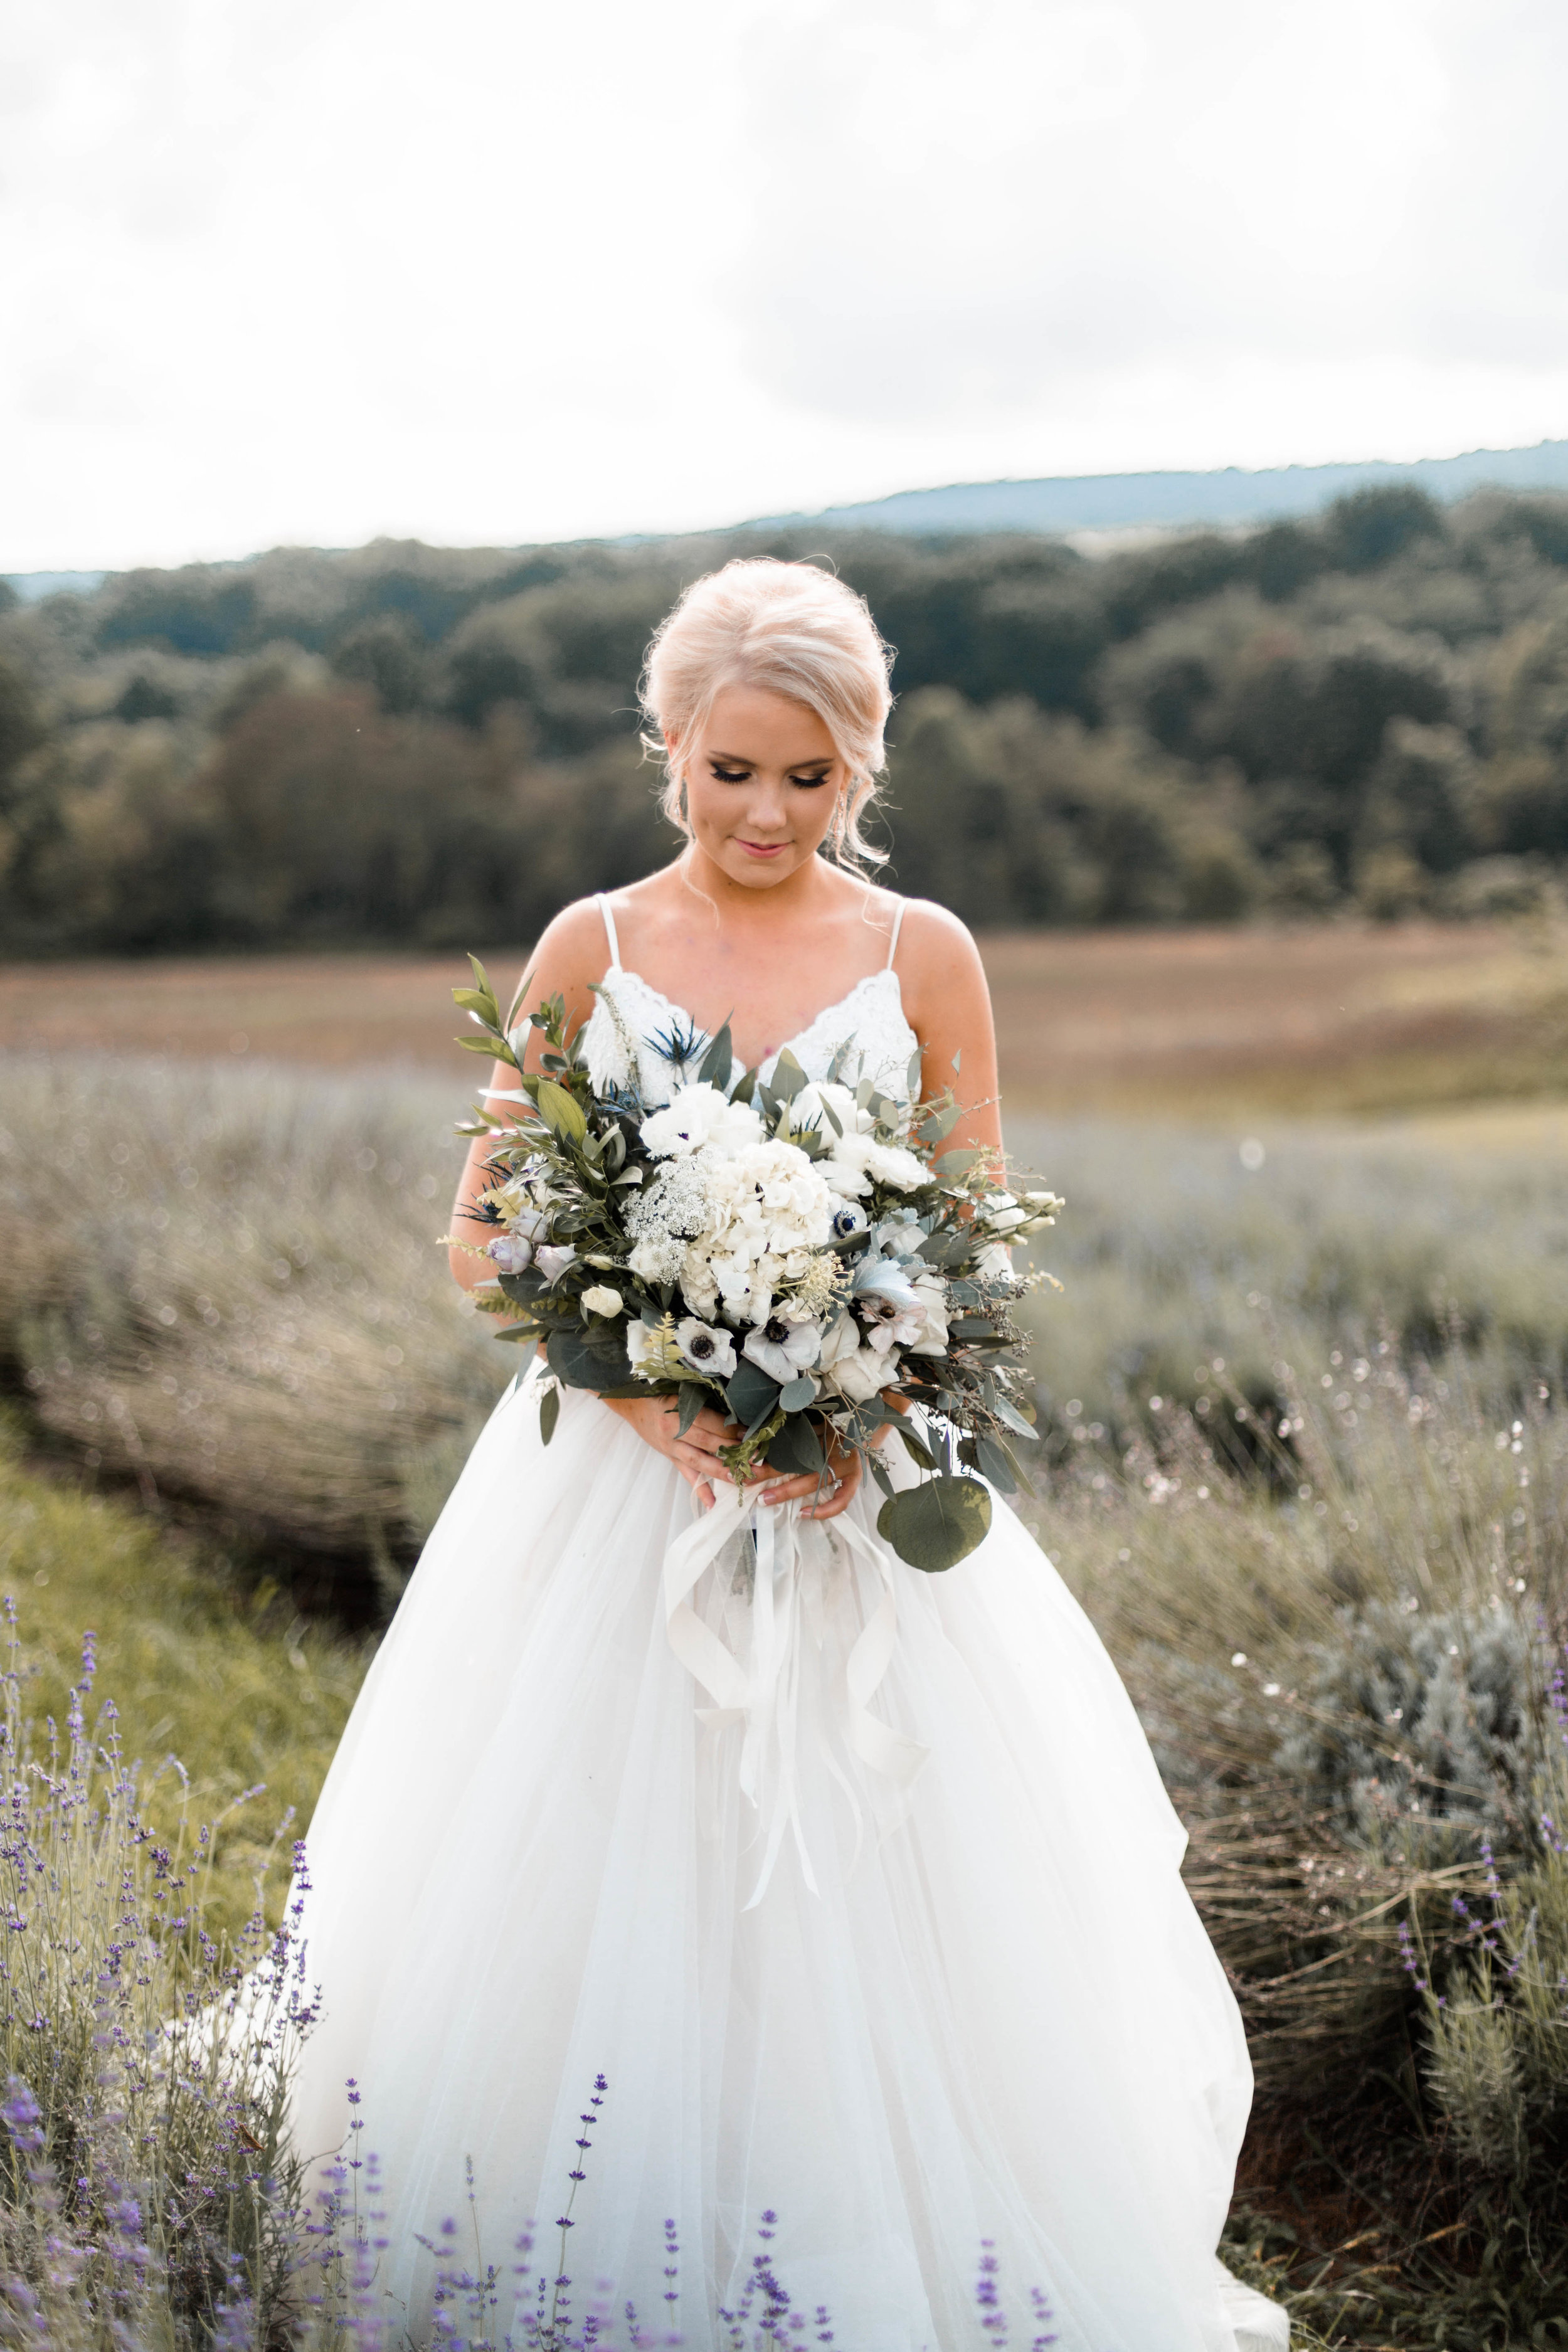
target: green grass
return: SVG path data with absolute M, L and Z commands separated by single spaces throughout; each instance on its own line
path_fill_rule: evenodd
M 369 1643 L 300 1620 L 278 1592 L 239 1585 L 194 1538 L 167 1527 L 127 1498 L 87 1492 L 73 1479 L 28 1470 L 15 1425 L 0 1425 L 0 1591 L 16 1601 L 29 1714 L 64 1723 L 86 1631 L 96 1633 L 126 1757 L 138 1766 L 151 1819 L 167 1823 L 182 1807 L 181 1766 L 197 1820 L 219 1822 L 212 1915 L 217 1926 L 237 1927 L 251 1908 L 253 1883 L 289 1811 L 302 1832 L 369 1660 Z

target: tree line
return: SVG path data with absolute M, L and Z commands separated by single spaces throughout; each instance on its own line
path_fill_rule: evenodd
M 1317 519 L 1236 534 L 1199 532 L 1089 558 L 1062 541 L 1016 535 L 944 540 L 782 531 L 515 551 L 444 551 L 386 541 L 347 554 L 280 550 L 247 563 L 119 574 L 90 595 L 0 604 L 0 946 L 12 956 L 364 942 L 432 946 L 529 937 L 565 899 L 641 874 L 675 848 L 637 740 L 636 683 L 647 637 L 685 582 L 740 551 L 826 560 L 867 597 L 896 654 L 891 769 L 881 836 L 898 887 L 941 899 L 978 926 L 1234 920 L 1258 912 L 1486 913 L 1538 904 L 1568 864 L 1568 501 L 1481 493 L 1452 509 L 1395 485 L 1351 495 Z

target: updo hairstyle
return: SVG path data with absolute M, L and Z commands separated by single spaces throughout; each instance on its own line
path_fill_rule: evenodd
M 892 652 L 882 641 L 865 601 L 833 575 L 809 563 L 739 558 L 689 585 L 650 641 L 640 698 L 648 726 L 643 742 L 666 766 L 661 806 L 673 824 L 691 837 L 684 803 L 684 770 L 692 747 L 720 692 L 736 685 L 766 689 L 806 706 L 823 720 L 849 774 L 847 788 L 840 793 L 829 837 L 837 862 L 852 866 L 882 861 L 884 854 L 862 838 L 858 821 L 876 797 L 877 779 L 885 768 L 884 728 L 892 703 L 888 680 Z

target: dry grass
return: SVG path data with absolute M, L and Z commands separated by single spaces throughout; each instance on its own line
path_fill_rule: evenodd
M 1568 1094 L 1568 949 L 1551 927 L 1412 924 L 988 935 L 982 943 L 996 1005 L 1005 1096 L 1011 1108 L 1191 1118 L 1348 1113 Z M 286 1060 L 329 1066 L 401 1063 L 458 1076 L 447 989 L 468 977 L 461 956 L 333 955 L 152 960 L 0 967 L 0 1047 Z M 526 949 L 480 949 L 498 976 L 521 972 Z
M 158 1068 L 77 1055 L 65 1065 L 26 1055 L 6 1069 L 0 1133 L 0 1345 L 40 1424 L 89 1466 L 135 1480 L 148 1503 L 171 1498 L 197 1505 L 229 1549 L 317 1555 L 340 1587 L 344 1566 L 405 1558 L 428 1528 L 479 1423 L 515 1367 L 452 1286 L 443 1248 L 459 1148 L 448 1124 L 462 1097 L 413 1084 L 186 1065 Z

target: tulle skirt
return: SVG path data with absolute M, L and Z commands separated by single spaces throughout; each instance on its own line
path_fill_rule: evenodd
M 1251 2091 L 1238 2011 L 1178 1874 L 1184 1841 L 1130 1702 L 1089 1622 L 1004 1501 L 980 1549 L 946 1574 L 921 1575 L 879 1548 L 870 1481 L 850 1506 L 862 1542 L 821 1549 L 793 1630 L 790 1819 L 761 1898 L 767 1820 L 741 1788 L 745 1725 L 701 1715 L 705 1696 L 669 1643 L 662 1576 L 668 1550 L 694 1523 L 689 1489 L 622 1421 L 587 1393 L 567 1392 L 548 1449 L 527 1386 L 496 1408 L 433 1534 L 372 1669 L 324 1788 L 309 1836 L 308 1969 L 323 2003 L 295 2085 L 295 2144 L 311 2157 L 344 2143 L 350 2077 L 382 2179 L 383 2283 L 416 2337 L 426 2329 L 443 2221 L 459 2220 L 458 2261 L 508 2268 L 525 2229 L 552 2277 L 571 2174 L 578 2170 L 566 2266 L 579 2314 L 602 2283 L 702 2352 L 741 2295 L 763 2213 L 777 2215 L 766 2250 L 795 2310 L 826 2309 L 840 2352 L 908 2352 L 982 2343 L 974 2286 L 986 2244 L 1003 2303 L 1068 2352 L 1236 2352 L 1236 2316 L 1215 2259 Z M 898 1629 L 869 1711 L 929 1753 L 909 1787 L 863 1761 L 845 1735 L 847 1661 L 891 1591 Z M 692 1598 L 701 1620 L 743 1660 L 757 1569 L 741 1543 L 705 1571 Z M 679 2303 L 667 2305 L 666 2221 L 677 2225 Z

